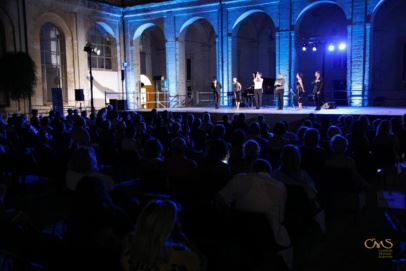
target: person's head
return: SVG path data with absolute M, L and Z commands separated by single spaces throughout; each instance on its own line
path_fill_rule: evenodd
M 316 78 L 320 78 L 321 74 L 320 71 L 316 71 L 314 75 Z
M 281 137 L 279 136 L 283 136 L 286 132 L 287 130 L 285 124 L 283 122 L 279 121 L 280 122 L 275 123 L 273 127 L 272 131 L 275 135 Z
M 262 77 L 262 75 L 258 70 L 255 75 L 256 78 L 258 79 Z
M 313 148 L 318 147 L 320 138 L 320 135 L 318 130 L 314 128 L 308 128 L 305 133 L 304 136 L 304 144 L 306 147 L 310 147 Z
M 331 127 L 330 125 L 327 131 L 327 136 L 329 139 L 338 134 L 340 134 L 341 136 L 342 132 L 341 129 L 339 127 L 332 125 Z
M 32 117 L 37 117 L 38 115 L 38 110 L 36 109 L 32 109 L 31 112 Z
M 72 155 L 68 166 L 70 170 L 81 173 L 88 173 L 94 171 L 98 169 L 96 154 L 93 148 L 89 147 L 80 147 L 74 151 Z
M 215 138 L 224 138 L 226 133 L 226 130 L 223 124 L 217 124 L 213 127 L 212 132 L 212 136 Z
M 211 116 L 209 112 L 205 112 L 203 116 L 203 118 L 204 122 L 209 123 L 207 122 L 211 122 Z
M 376 135 L 379 136 L 386 136 L 392 134 L 392 130 L 391 123 L 389 120 L 382 120 L 379 124 L 376 131 Z
M 246 136 L 246 134 L 243 130 L 239 129 L 234 129 L 231 135 L 231 143 L 234 145 L 239 145 L 239 146 L 243 144 L 245 140 Z
M 79 182 L 76 188 L 74 198 L 75 202 L 74 203 L 76 207 L 86 211 L 95 207 L 107 207 L 113 205 L 109 192 L 109 188 L 106 182 L 102 180 L 97 177 L 89 176 L 84 176 Z
M 245 161 L 251 162 L 255 161 L 259 157 L 261 149 L 257 141 L 255 140 L 248 140 L 244 142 L 243 147 L 243 157 Z
M 270 163 L 266 160 L 262 159 L 256 159 L 252 166 L 252 171 L 256 173 L 266 173 L 271 174 L 272 172 L 272 167 Z
M 130 264 L 141 263 L 156 268 L 158 268 L 160 264 L 167 260 L 166 249 L 167 242 L 169 241 L 178 219 L 178 209 L 176 203 L 170 200 L 162 200 L 156 199 L 148 203 L 141 212 L 137 220 L 130 245 Z
M 257 121 L 260 125 L 261 124 L 264 122 L 264 116 L 262 115 L 258 115 L 257 117 Z
M 278 73 L 278 79 L 283 79 L 283 77 L 282 73 Z
M 250 125 L 250 129 L 249 130 L 251 135 L 260 135 L 260 126 L 258 122 L 255 122 Z
M 300 80 L 304 77 L 303 76 L 301 73 L 297 73 L 296 76 L 297 79 Z
M 233 77 L 233 83 L 237 83 L 237 78 L 235 77 Z
M 215 139 L 210 141 L 207 147 L 207 156 L 208 160 L 213 162 L 218 161 L 227 161 L 229 157 L 229 147 L 227 143 L 222 139 Z
M 238 116 L 238 122 L 242 123 L 245 122 L 246 118 L 246 115 L 244 113 L 240 113 Z
M 160 159 L 163 151 L 163 147 L 159 139 L 153 138 L 149 138 L 146 142 L 144 148 L 144 155 L 146 159 Z
M 330 147 L 332 152 L 336 154 L 344 154 L 347 150 L 348 146 L 348 142 L 346 138 L 344 136 L 340 135 L 335 135 L 330 141 Z
M 137 135 L 141 135 L 145 134 L 147 129 L 146 128 L 146 123 L 144 122 L 140 122 L 137 124 L 136 133 L 137 131 Z
M 282 148 L 281 155 L 281 167 L 282 171 L 289 173 L 296 172 L 300 170 L 301 164 L 301 156 L 299 148 L 297 146 L 289 144 L 290 145 L 286 145 Z
M 181 137 L 176 137 L 176 138 L 172 140 L 171 145 L 171 149 L 173 154 L 176 155 L 182 156 L 185 154 L 186 150 L 186 141 Z
M 214 77 L 212 80 L 213 83 L 217 83 L 217 79 Z

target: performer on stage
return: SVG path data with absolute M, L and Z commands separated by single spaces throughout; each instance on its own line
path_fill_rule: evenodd
M 300 111 L 303 107 L 302 106 L 302 101 L 304 92 L 305 92 L 303 84 L 303 79 L 302 81 L 303 75 L 301 73 L 297 73 L 296 76 L 296 88 L 298 99 L 298 108 Z
M 236 77 L 234 77 L 233 80 L 233 93 L 236 105 L 237 110 L 239 109 L 241 100 L 241 95 L 242 85 L 238 82 Z
M 284 89 L 284 85 L 285 81 L 282 74 L 280 73 L 279 72 L 277 80 L 275 80 L 274 87 L 275 87 L 275 91 L 278 101 L 278 110 L 282 110 L 283 108 L 283 101 Z
M 254 97 L 256 105 L 256 109 L 258 109 L 262 106 L 262 102 L 263 84 L 263 80 L 262 75 L 260 72 L 256 72 L 254 80 L 253 79 L 254 85 Z
M 321 108 L 321 94 L 323 86 L 323 82 L 321 78 L 321 74 L 320 71 L 316 71 L 315 74 L 315 80 L 312 82 L 313 86 L 313 91 L 314 99 L 316 107 L 315 110 L 320 110 Z
M 212 90 L 214 94 L 215 104 L 215 108 L 218 109 L 219 107 L 219 103 L 221 94 L 221 90 L 222 86 L 221 85 L 217 80 L 218 79 L 214 78 L 213 79 L 211 86 L 211 90 Z

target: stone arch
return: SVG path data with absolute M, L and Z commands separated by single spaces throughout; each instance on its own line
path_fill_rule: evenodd
M 208 105 L 213 97 L 210 93 L 210 83 L 213 77 L 219 77 L 218 60 L 219 55 L 218 40 L 216 30 L 208 19 L 203 17 L 194 17 L 187 20 L 182 26 L 179 31 L 177 52 L 178 60 L 178 76 L 177 80 L 178 84 L 179 95 L 191 95 L 195 105 Z
M 406 20 L 404 16 L 406 9 L 406 2 L 402 1 L 385 0 L 381 0 L 375 7 L 371 15 L 371 38 L 370 47 L 369 100 L 372 105 L 406 105 L 406 33 L 400 30 L 406 28 Z
M 348 11 L 340 4 L 335 1 L 326 0 L 324 1 L 318 1 L 307 5 L 298 15 L 295 22 L 295 26 L 299 25 L 302 19 L 307 12 L 312 9 L 319 5 L 326 4 L 331 4 L 335 5 L 339 8 L 340 8 L 343 13 L 344 13 L 346 18 L 350 18 L 351 17 Z
M 233 25 L 231 34 L 232 40 L 231 48 L 232 52 L 232 77 L 238 77 L 244 88 L 249 88 L 252 84 L 252 72 L 260 71 L 267 82 L 275 78 L 276 74 L 276 41 L 275 37 L 276 30 L 274 22 L 271 16 L 263 10 L 255 9 L 243 12 L 236 20 Z M 265 84 L 265 93 L 268 94 L 272 89 L 268 91 L 267 84 Z M 266 104 L 272 101 L 265 101 Z M 267 99 L 268 95 L 263 98 Z
M 245 19 L 254 14 L 259 13 L 263 13 L 267 15 L 272 21 L 273 25 L 275 25 L 272 19 L 272 17 L 263 10 L 259 9 L 253 9 L 244 12 L 239 16 L 238 17 L 234 22 L 232 27 L 231 30 L 234 31 L 236 27 L 238 27 L 240 23 L 244 21 Z
M 198 21 L 204 20 L 205 21 L 209 24 L 216 35 L 217 35 L 217 30 L 214 26 L 210 19 L 202 16 L 195 16 L 188 19 L 183 23 L 178 32 L 178 36 L 180 36 L 185 33 L 185 30 L 190 26 Z
M 131 54 L 131 58 L 133 58 L 131 70 L 132 72 L 130 76 L 134 76 L 136 84 L 140 87 L 137 88 L 141 90 L 141 78 L 144 77 L 148 78 L 151 82 L 151 86 L 143 86 L 148 93 L 147 95 L 141 94 L 141 99 L 138 99 L 138 107 L 146 107 L 150 108 L 164 106 L 168 106 L 167 102 L 169 97 L 166 91 L 166 86 L 163 80 L 166 80 L 166 39 L 165 34 L 160 25 L 156 22 L 147 22 L 140 25 L 136 28 L 132 37 L 133 51 Z
M 341 105 L 347 105 L 348 103 L 348 73 L 349 69 L 347 63 L 350 54 L 347 27 L 347 16 L 345 11 L 340 4 L 334 1 L 319 1 L 311 4 L 305 7 L 300 13 L 297 18 L 295 26 L 295 60 L 294 69 L 296 74 L 298 72 L 304 75 L 303 81 L 306 92 L 311 93 L 311 81 L 313 80 L 315 71 L 321 71 L 324 82 L 323 98 L 327 101 L 335 101 Z M 332 44 L 336 47 L 342 42 L 346 42 L 347 48 L 343 50 L 335 50 L 333 53 L 327 50 L 328 44 Z M 317 51 L 312 51 L 314 46 Z M 292 82 L 296 79 L 292 77 Z

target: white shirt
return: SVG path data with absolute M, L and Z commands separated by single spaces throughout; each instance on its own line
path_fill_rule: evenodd
M 219 192 L 220 196 L 224 199 L 225 203 L 235 209 L 239 210 L 263 213 L 267 216 L 273 231 L 274 237 L 278 244 L 286 247 L 290 245 L 290 239 L 287 230 L 282 224 L 284 217 L 286 198 L 287 198 L 286 189 L 283 183 L 273 178 L 268 173 L 252 173 L 248 174 L 244 173 L 234 176 L 224 188 Z
M 263 85 L 263 79 L 261 78 L 257 79 L 254 79 L 254 89 L 262 89 Z

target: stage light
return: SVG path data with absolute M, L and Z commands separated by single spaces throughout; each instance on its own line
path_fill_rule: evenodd
M 345 42 L 341 42 L 338 47 L 340 51 L 341 50 L 342 51 L 346 49 L 346 43 Z
M 313 52 L 316 52 L 317 51 L 317 47 L 315 46 L 313 46 L 312 49 Z
M 329 44 L 328 47 L 328 51 L 332 52 L 335 51 L 335 45 L 333 44 Z
M 303 52 L 307 51 L 307 47 L 305 46 L 303 46 L 302 49 Z

